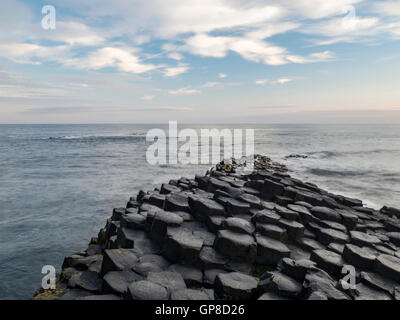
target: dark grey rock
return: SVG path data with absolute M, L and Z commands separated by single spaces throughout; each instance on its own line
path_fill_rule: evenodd
M 132 300 L 168 300 L 169 296 L 167 289 L 163 286 L 146 280 L 134 282 L 129 285 L 129 290 Z
M 232 216 L 247 214 L 250 212 L 251 207 L 249 203 L 241 201 L 234 199 L 227 199 L 226 204 L 227 212 Z
M 359 283 L 356 287 L 355 292 L 355 300 L 392 300 L 391 296 L 387 293 L 383 291 L 377 290 L 368 286 L 364 285 L 363 283 Z
M 119 295 L 121 295 L 126 298 L 128 295 L 128 288 L 129 284 L 135 281 L 143 280 L 144 278 L 131 271 L 114 271 L 110 272 L 103 276 L 104 284 L 103 291 L 108 292 L 114 292 Z
M 180 274 L 184 280 L 186 285 L 189 287 L 201 287 L 203 282 L 203 272 L 199 269 L 192 267 L 185 266 L 183 265 L 175 264 L 170 266 L 168 270 L 176 272 Z
M 299 246 L 305 250 L 311 251 L 319 249 L 325 249 L 325 246 L 323 245 L 319 242 L 313 239 L 309 238 L 303 238 L 299 240 L 298 241 Z
M 174 192 L 178 193 L 182 190 L 181 189 L 177 187 L 170 184 L 162 184 L 160 192 L 160 194 L 171 194 L 169 193 Z
M 101 274 L 104 275 L 111 271 L 120 271 L 129 270 L 137 263 L 138 259 L 137 251 L 134 249 L 113 249 L 109 250 L 104 250 L 104 256 L 102 266 L 102 270 Z
M 246 260 L 250 262 L 255 260 L 257 249 L 253 236 L 245 234 L 238 233 L 228 230 L 220 230 L 217 235 L 216 240 L 215 238 L 214 248 L 221 253 L 229 257 L 236 258 L 241 258 Z
M 359 219 L 357 215 L 354 214 L 349 211 L 345 210 L 337 210 L 337 211 L 340 215 L 342 219 L 342 223 L 350 230 L 354 229 L 354 228 L 357 224 Z
M 165 211 L 159 211 L 154 215 L 151 229 L 149 235 L 151 239 L 159 243 L 160 243 L 164 240 L 168 227 L 178 227 L 183 223 L 183 219 L 178 215 L 174 213 Z
M 298 222 L 285 219 L 280 219 L 278 222 L 279 226 L 287 230 L 287 233 L 290 239 L 295 241 L 303 237 L 305 228 L 302 224 Z
M 376 256 L 372 254 L 368 251 L 363 248 L 350 244 L 346 244 L 344 248 L 343 254 L 343 258 L 348 262 L 355 267 L 366 269 L 372 269 L 376 258 Z
M 302 222 L 307 223 L 313 221 L 313 217 L 308 208 L 307 207 L 296 204 L 289 204 L 288 207 L 291 210 L 298 213 Z
M 389 278 L 394 280 L 398 282 L 400 282 L 400 259 L 394 256 L 393 256 L 382 254 L 383 255 L 379 255 L 375 261 L 374 266 L 374 271 L 381 275 L 381 276 Z
M 95 272 L 86 270 L 80 276 L 78 282 L 77 280 L 76 286 L 90 292 L 100 292 L 102 288 L 102 280 L 99 276 L 99 274 Z
M 152 254 L 146 254 L 148 255 L 141 256 L 138 260 L 137 264 L 133 267 L 133 270 L 137 273 L 141 275 L 146 276 L 151 272 L 159 272 L 165 270 L 170 264 L 168 261 L 161 256 Z
M 390 217 L 394 216 L 398 218 L 400 218 L 400 210 L 395 208 L 384 206 L 380 211 L 381 213 L 389 216 Z
M 232 217 L 234 218 L 227 218 L 227 219 L 223 221 L 222 226 L 224 229 L 232 230 L 231 231 L 240 233 L 249 234 L 250 235 L 254 233 L 255 229 L 254 225 L 252 223 L 247 221 L 243 219 Z
M 265 292 L 271 292 L 283 297 L 294 298 L 298 297 L 302 291 L 302 286 L 300 283 L 286 275 L 279 272 L 267 272 L 262 276 L 262 280 L 258 284 L 259 289 Z
M 339 223 L 331 221 L 325 221 L 322 220 L 318 221 L 318 224 L 324 228 L 333 229 L 346 233 L 347 233 L 347 228 L 343 225 Z
M 190 209 L 188 201 L 188 197 L 182 194 L 177 194 L 173 193 L 166 196 L 165 203 L 165 207 L 164 207 L 166 211 L 175 211 L 190 212 Z
M 125 215 L 126 211 L 126 209 L 122 207 L 120 208 L 115 208 L 114 207 L 113 212 L 111 220 L 115 221 L 119 221 L 122 216 Z
M 310 210 L 313 206 L 312 204 L 302 201 L 297 201 L 293 204 L 296 205 L 301 206 L 306 208 Z
M 213 246 L 216 237 L 215 234 L 206 230 L 202 229 L 203 230 L 197 230 L 193 231 L 193 235 L 198 238 L 203 240 L 204 247 L 205 246 Z
M 69 256 L 65 258 L 62 266 L 63 270 L 65 268 L 72 267 L 77 269 L 83 271 L 87 270 L 93 263 L 100 261 L 102 261 L 103 257 L 101 254 L 92 255 L 87 257 L 86 257 L 79 255 L 74 254 Z
M 88 291 L 77 288 L 73 288 L 66 290 L 65 293 L 60 296 L 60 300 L 64 300 L 69 301 L 76 300 L 80 299 L 84 297 L 93 295 L 93 293 Z
M 220 189 L 224 192 L 230 196 L 228 197 L 234 198 L 238 198 L 244 194 L 244 190 L 241 188 L 234 187 L 229 184 L 225 185 L 222 185 Z
M 300 216 L 298 212 L 288 209 L 288 208 L 278 205 L 274 207 L 276 211 L 282 218 L 284 218 L 288 220 L 300 220 Z
M 238 200 L 244 202 L 249 203 L 251 207 L 257 209 L 261 209 L 262 207 L 260 198 L 254 195 L 248 193 L 244 193 L 238 197 Z
M 203 282 L 204 286 L 209 287 L 214 287 L 215 279 L 217 275 L 222 273 L 226 273 L 228 272 L 222 269 L 208 269 L 204 271 L 203 280 Z
M 304 259 L 299 260 L 295 260 L 288 258 L 283 258 L 279 263 L 278 268 L 281 272 L 298 281 L 301 283 L 303 283 L 305 276 L 308 271 L 308 270 L 312 269 L 316 267 L 316 263 L 310 260 Z
M 165 194 L 153 193 L 154 194 L 150 195 L 148 202 L 149 204 L 154 205 L 162 209 L 164 208 L 165 198 L 166 198 Z
M 350 242 L 361 247 L 364 246 L 370 246 L 378 244 L 382 243 L 381 242 L 381 240 L 375 236 L 367 234 L 363 232 L 357 231 L 350 231 Z
M 361 272 L 360 276 L 361 280 L 362 283 L 377 290 L 381 290 L 386 292 L 391 295 L 395 294 L 394 293 L 395 287 L 399 285 L 398 284 L 397 282 L 387 278 L 383 277 L 380 275 L 376 273 L 372 272 Z
M 271 292 L 266 292 L 262 294 L 257 300 L 288 300 L 287 298 L 281 297 Z
M 210 300 L 209 296 L 204 292 L 199 290 L 187 289 L 182 289 L 174 291 L 173 291 L 171 295 L 171 300 L 179 300 L 183 301 L 198 300 Z
M 279 195 L 283 195 L 285 190 L 285 186 L 283 184 L 267 179 L 265 179 L 261 193 L 261 195 L 263 199 L 272 200 L 275 196 Z
M 127 228 L 134 229 L 145 230 L 146 217 L 143 215 L 135 213 L 131 213 L 133 214 L 129 214 L 125 215 L 120 219 L 122 228 Z
M 290 197 L 286 196 L 282 195 L 284 196 L 275 196 L 274 200 L 277 204 L 281 206 L 285 206 L 294 202 L 294 200 Z M 285 191 L 286 193 L 286 188 Z
M 183 278 L 180 273 L 173 271 L 164 271 L 160 272 L 150 272 L 147 277 L 147 280 L 154 283 L 158 284 L 166 288 L 169 293 L 171 293 L 174 291 L 182 289 L 186 289 L 186 285 Z
M 259 235 L 256 235 L 257 245 L 257 256 L 256 261 L 261 264 L 275 265 L 283 258 L 290 256 L 290 249 L 286 245 L 279 241 Z
M 279 221 L 280 217 L 279 215 L 272 211 L 268 209 L 263 209 L 265 210 L 257 211 L 251 220 L 255 223 L 264 223 L 275 224 Z
M 127 228 L 121 228 L 118 230 L 117 241 L 119 247 L 124 248 L 134 248 L 135 244 L 136 241 L 146 239 L 147 237 L 146 233 L 143 231 L 139 230 L 135 230 Z
M 324 270 L 330 274 L 334 276 L 339 276 L 343 267 L 344 262 L 343 261 L 342 257 L 338 254 L 334 252 L 327 250 L 314 250 L 311 254 L 310 260 L 316 262 L 318 267 Z
M 341 216 L 335 211 L 329 208 L 323 207 L 314 207 L 311 209 L 311 213 L 316 217 L 322 220 L 327 220 L 337 222 L 341 222 Z
M 223 229 L 223 222 L 225 221 L 226 217 L 222 216 L 207 216 L 205 221 L 205 225 L 206 223 L 208 229 L 213 232 L 217 232 L 218 230 Z
M 392 243 L 397 246 L 400 246 L 400 232 L 389 232 L 391 233 L 387 233 L 387 235 Z
M 295 200 L 295 204 L 297 202 L 308 203 L 314 206 L 317 206 L 322 204 L 322 197 L 318 193 L 306 191 L 298 191 L 296 194 Z
M 335 242 L 333 243 L 345 244 L 349 242 L 349 238 L 347 234 L 343 232 L 334 229 L 324 228 L 319 230 L 318 235 L 318 239 L 321 243 L 325 245 L 329 245 L 330 243 Z
M 228 273 L 218 274 L 215 279 L 215 293 L 218 297 L 229 300 L 247 300 L 253 298 L 255 294 L 258 285 L 256 280 L 252 277 L 248 275 L 236 272 Z
M 175 263 L 180 263 L 189 265 L 194 263 L 198 261 L 198 257 L 204 241 L 199 237 L 193 234 L 191 230 L 184 228 L 168 228 L 162 250 L 164 256 L 171 261 Z
M 331 243 L 327 246 L 327 250 L 330 250 L 341 255 L 343 254 L 344 249 L 344 245 L 342 244 L 335 243 Z
M 285 229 L 279 226 L 272 224 L 263 224 L 257 223 L 257 224 L 256 228 L 258 233 L 262 235 L 282 242 L 286 242 L 288 239 L 288 235 Z
M 303 286 L 308 292 L 310 298 L 314 294 L 318 293 L 317 296 L 321 297 L 326 297 L 327 300 L 350 300 L 349 296 L 339 290 L 335 287 L 336 283 L 327 273 L 322 270 L 316 269 L 310 269 L 307 273 L 304 281 Z
M 219 253 L 212 248 L 210 247 L 204 246 L 201 250 L 200 255 L 199 257 L 202 263 L 202 267 L 205 269 L 215 269 L 219 268 L 223 269 L 226 264 L 228 260 L 225 256 Z
M 189 197 L 189 204 L 192 211 L 192 213 L 197 219 L 201 221 L 205 221 L 206 216 L 225 216 L 226 214 L 224 207 L 222 205 L 211 199 L 194 196 L 193 197 Z

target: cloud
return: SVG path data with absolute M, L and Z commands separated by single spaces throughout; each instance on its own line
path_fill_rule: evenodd
M 103 43 L 106 41 L 105 37 L 101 36 L 100 33 L 92 29 L 86 25 L 80 22 L 72 21 L 57 21 L 56 29 L 55 32 L 50 32 L 47 30 L 41 30 L 37 32 L 34 36 L 38 38 L 61 42 L 73 46 L 73 45 L 92 46 L 98 45 Z
M 178 60 L 179 61 L 183 59 L 183 57 L 180 53 L 176 52 L 172 52 L 168 54 L 168 58 L 175 60 Z
M 324 61 L 333 59 L 333 55 L 330 51 L 312 53 L 308 56 L 305 57 L 291 54 L 286 48 L 274 45 L 262 40 L 243 37 L 233 37 L 211 36 L 204 34 L 196 35 L 188 39 L 185 47 L 182 47 L 193 54 L 209 57 L 220 58 L 227 56 L 229 50 L 235 52 L 247 60 L 268 65 L 282 65 L 290 63 L 308 63 Z
M 374 11 L 381 15 L 388 16 L 400 16 L 400 2 L 398 1 L 379 1 L 373 5 L 374 9 Z
M 164 69 L 163 72 L 165 77 L 173 77 L 177 76 L 186 72 L 190 69 L 188 65 L 184 64 L 181 64 L 176 67 L 169 67 Z
M 187 87 L 183 88 L 182 88 L 175 90 L 171 90 L 167 92 L 171 95 L 190 95 L 200 93 L 200 91 L 196 89 L 192 89 Z
M 154 96 L 146 95 L 147 96 L 143 96 L 142 95 L 141 100 L 147 101 L 150 101 L 154 99 Z
M 219 73 L 218 76 L 220 79 L 223 79 L 227 77 L 227 75 L 223 73 Z
M 217 86 L 221 84 L 218 82 L 208 82 L 204 84 L 203 87 L 208 88 L 212 88 Z
M 88 107 L 84 106 L 79 106 L 81 107 L 50 107 L 34 108 L 30 108 L 26 109 L 20 113 L 29 114 L 36 114 L 40 115 L 45 114 L 67 114 L 85 112 L 90 111 L 94 111 L 93 108 Z
M 107 0 L 85 1 L 72 0 L 68 1 L 54 0 L 54 5 L 62 12 L 67 12 L 72 16 L 64 15 L 62 21 L 57 21 L 57 32 L 50 32 L 42 30 L 27 6 L 18 4 L 18 10 L 14 10 L 13 1 L 3 0 L 0 21 L 9 21 L 15 11 L 23 12 L 27 22 L 18 14 L 18 24 L 6 34 L 0 36 L 0 46 L 11 44 L 25 46 L 18 54 L 12 50 L 0 50 L 0 55 L 21 63 L 39 64 L 48 61 L 81 68 L 98 70 L 99 66 L 112 67 L 124 72 L 142 73 L 158 69 L 156 65 L 142 62 L 137 54 L 132 51 L 132 42 L 139 45 L 155 40 L 165 40 L 169 42 L 162 45 L 163 56 L 179 61 L 183 59 L 183 52 L 203 57 L 222 58 L 233 52 L 247 60 L 268 65 L 283 65 L 291 63 L 311 63 L 333 60 L 334 54 L 322 55 L 328 51 L 299 54 L 291 50 L 271 37 L 290 32 L 298 32 L 311 37 L 309 40 L 318 45 L 330 45 L 335 43 L 357 41 L 366 37 L 386 33 L 398 38 L 400 34 L 400 26 L 398 21 L 388 20 L 388 17 L 400 16 L 400 10 L 398 1 L 384 1 L 367 7 L 368 16 L 360 16 L 357 10 L 355 16 L 351 17 L 351 10 L 364 1 L 360 0 L 338 0 L 334 1 L 318 0 L 271 0 L 267 1 L 257 0 L 248 1 L 242 0 L 193 0 L 189 1 L 175 0 L 166 1 L 162 0 L 132 1 L 116 0 L 111 3 Z M 163 69 L 165 77 L 173 77 L 188 71 L 188 66 L 179 66 Z M 62 42 L 61 46 L 49 45 L 46 41 Z M 85 11 L 85 23 L 79 20 Z M 97 21 L 107 21 L 106 25 L 97 23 Z M 1 41 L 5 36 L 9 41 Z M 29 46 L 37 46 L 36 50 Z M 95 52 L 90 49 L 96 47 Z
M 275 81 L 278 82 L 276 83 L 283 84 L 293 81 L 293 79 L 289 78 L 281 78 Z
M 253 82 L 257 85 L 263 85 L 268 84 L 273 85 L 280 84 L 284 84 L 297 80 L 305 79 L 304 77 L 300 77 L 298 76 L 294 77 L 290 77 L 286 76 L 287 77 L 282 77 L 275 80 L 261 79 L 256 80 Z
M 69 62 L 71 65 L 80 68 L 84 68 L 97 70 L 109 67 L 115 67 L 121 71 L 131 73 L 138 74 L 148 72 L 159 67 L 152 64 L 146 64 L 141 62 L 138 56 L 134 54 L 137 50 L 134 48 L 124 48 L 106 47 L 97 50 L 89 54 L 87 58 L 83 59 L 74 59 Z
M 255 80 L 255 84 L 259 85 L 263 85 L 269 82 L 269 80 L 265 79 L 258 79 L 260 80 Z
M 191 111 L 194 109 L 190 107 L 183 107 L 165 106 L 163 107 L 156 107 L 138 108 L 131 109 L 128 111 L 154 111 L 152 112 L 159 111 Z

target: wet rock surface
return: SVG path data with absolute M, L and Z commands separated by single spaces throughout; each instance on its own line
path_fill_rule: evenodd
M 114 209 L 111 217 L 85 250 L 65 257 L 56 291 L 37 291 L 35 299 L 96 300 L 131 299 L 136 300 L 172 300 L 247 299 L 270 300 L 301 299 L 308 300 L 343 300 L 400 299 L 400 210 L 386 207 L 379 211 L 363 206 L 361 201 L 333 194 L 291 177 L 287 172 L 287 168 L 266 157 L 256 156 L 254 171 L 243 171 L 239 162 L 222 162 L 203 176 L 173 180 L 150 192 L 140 191 L 137 196 L 131 197 L 126 207 Z M 355 271 L 353 287 L 349 288 L 343 285 L 345 276 L 352 267 Z

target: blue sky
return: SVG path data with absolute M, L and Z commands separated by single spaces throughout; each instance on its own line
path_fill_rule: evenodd
M 31 1 L 1 0 L 0 8 L 0 123 L 148 123 L 175 120 L 182 122 L 333 123 L 381 122 L 386 123 L 400 123 L 400 1 L 324 0 L 270 1 L 250 0 L 141 0 Z M 56 10 L 56 30 L 43 30 L 41 23 L 43 17 L 41 10 L 44 5 L 53 5 Z

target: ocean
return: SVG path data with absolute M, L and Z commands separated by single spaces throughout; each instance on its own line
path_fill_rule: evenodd
M 91 237 L 96 235 L 112 212 L 112 208 L 122 206 L 141 189 L 150 190 L 173 178 L 191 177 L 208 169 L 210 165 L 172 165 L 152 166 L 146 162 L 146 150 L 151 143 L 145 141 L 148 129 L 168 127 L 160 125 L 114 125 L 0 125 L 0 299 L 30 299 L 35 290 L 41 286 L 41 270 L 44 265 L 54 265 L 59 271 L 65 255 L 85 249 Z M 193 129 L 206 128 L 255 128 L 255 152 L 266 155 L 288 166 L 291 175 L 314 183 L 330 191 L 364 200 L 365 204 L 377 208 L 386 205 L 400 207 L 400 125 L 395 125 L 194 125 Z M 284 158 L 291 154 L 302 154 L 308 158 Z

